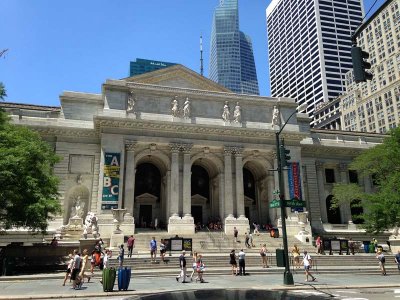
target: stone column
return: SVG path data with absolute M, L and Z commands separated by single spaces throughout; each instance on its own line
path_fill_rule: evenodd
M 170 144 L 171 154 L 171 163 L 170 186 L 170 216 L 178 217 L 179 215 L 179 155 L 180 145 L 178 144 Z
M 238 147 L 235 147 L 234 151 L 235 157 L 235 163 L 236 185 L 236 197 L 237 217 L 240 218 L 245 218 L 244 198 L 243 181 L 243 164 L 242 155 L 243 149 Z
M 192 146 L 191 144 L 183 144 L 182 146 L 182 150 L 184 154 L 183 165 L 183 216 L 187 218 L 187 217 L 191 217 L 191 163 L 190 154 Z
M 225 215 L 225 203 L 224 198 L 225 200 L 224 193 L 224 183 L 225 181 L 223 172 L 218 175 L 219 183 L 219 211 L 221 220 L 224 219 Z
M 225 217 L 233 217 L 233 205 L 232 184 L 232 168 L 231 149 L 226 147 L 225 146 L 224 153 L 224 184 L 225 188 L 224 192 L 225 212 Z
M 324 171 L 323 163 L 320 161 L 316 161 L 315 164 L 316 169 L 317 173 L 317 178 L 319 194 L 320 202 L 321 215 L 321 219 L 322 223 L 326 223 L 328 222 L 327 213 L 326 200 L 325 196 Z
M 136 141 L 125 141 L 126 159 L 125 176 L 124 197 L 123 201 L 124 207 L 122 207 L 127 209 L 127 213 L 134 216 L 134 209 L 135 177 L 135 155 Z
M 269 204 L 272 202 L 273 198 L 273 193 L 275 185 L 274 180 L 274 174 L 271 172 L 269 172 L 266 179 L 267 183 L 267 189 L 266 193 L 267 193 L 268 204 L 269 216 L 270 222 L 271 224 L 277 221 L 277 212 L 280 210 L 276 208 L 269 208 Z

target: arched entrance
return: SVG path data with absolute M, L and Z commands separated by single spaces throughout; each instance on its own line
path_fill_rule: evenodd
M 192 201 L 191 208 L 191 213 L 194 220 L 195 224 L 206 224 L 210 216 L 210 179 L 208 173 L 206 169 L 199 165 L 193 165 L 191 169 L 191 197 Z
M 259 222 L 256 210 L 256 186 L 254 177 L 252 173 L 247 168 L 243 168 L 243 181 L 245 208 L 245 215 L 250 221 L 250 223 L 255 222 L 253 221 Z
M 329 195 L 326 199 L 327 214 L 328 222 L 328 223 L 335 224 L 340 224 L 342 223 L 341 218 L 340 211 L 339 207 L 333 207 L 333 201 L 332 203 L 333 195 Z
M 160 221 L 161 214 L 160 210 L 161 190 L 161 174 L 158 168 L 154 164 L 146 162 L 147 163 L 142 163 L 137 166 L 135 178 L 135 212 L 136 228 L 148 228 L 152 227 L 156 218 Z

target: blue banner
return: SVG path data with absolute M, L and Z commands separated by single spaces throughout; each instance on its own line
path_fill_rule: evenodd
M 103 210 L 108 210 L 112 208 L 118 208 L 119 189 L 120 167 L 120 153 L 104 153 L 104 173 L 103 178 L 102 201 L 102 206 L 101 204 Z

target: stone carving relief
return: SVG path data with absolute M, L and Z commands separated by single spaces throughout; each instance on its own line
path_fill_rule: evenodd
M 79 195 L 73 200 L 73 204 L 71 208 L 70 216 L 74 218 L 75 217 L 83 218 L 85 203 L 81 200 L 81 196 Z
M 133 93 L 133 91 L 132 90 L 129 94 L 127 101 L 126 112 L 129 113 L 135 113 L 135 109 L 136 99 Z
M 178 104 L 177 96 L 175 96 L 171 103 L 171 113 L 173 117 L 179 117 L 179 102 Z
M 272 116 L 272 126 L 278 126 L 280 125 L 279 118 L 279 108 L 276 107 L 278 106 L 274 106 Z
M 65 223 L 71 218 L 79 218 L 83 219 L 86 214 L 88 210 L 89 198 L 90 194 L 88 188 L 82 184 L 83 180 L 82 175 L 79 174 L 76 179 L 76 185 L 69 190 L 71 191 L 67 193 L 67 199 L 65 203 L 66 214 L 65 217 Z
M 234 114 L 234 122 L 237 123 L 241 123 L 241 108 L 239 104 L 239 102 L 237 102 L 235 107 Z
M 184 103 L 183 110 L 183 118 L 190 118 L 191 110 L 189 98 L 187 97 Z
M 226 101 L 224 106 L 223 109 L 222 118 L 224 121 L 225 122 L 230 122 L 230 111 L 228 103 L 228 101 Z

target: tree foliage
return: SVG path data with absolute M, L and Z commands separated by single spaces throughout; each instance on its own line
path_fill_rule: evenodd
M 5 97 L 7 96 L 6 91 L 6 90 L 3 83 L 1 81 L 0 83 L 0 100 L 4 100 L 4 96 Z
M 364 221 L 363 225 L 368 232 L 381 232 L 388 229 L 400 227 L 400 127 L 392 130 L 383 143 L 367 150 L 361 154 L 350 164 L 350 168 L 356 170 L 360 176 L 373 178 L 376 191 L 368 194 L 361 191 L 358 186 L 353 184 L 345 185 L 335 185 L 333 192 L 334 196 L 334 201 L 338 203 L 343 202 L 349 202 L 354 199 L 361 199 L 363 204 L 364 210 L 362 217 Z
M 26 127 L 10 124 L 8 117 L 5 112 L 0 110 L 0 187 L 0 230 L 8 229 L 14 226 L 27 228 L 34 231 L 40 231 L 45 232 L 48 225 L 48 221 L 56 214 L 61 212 L 61 207 L 58 198 L 58 178 L 53 175 L 53 165 L 60 160 L 47 143 L 43 141 L 38 134 Z

